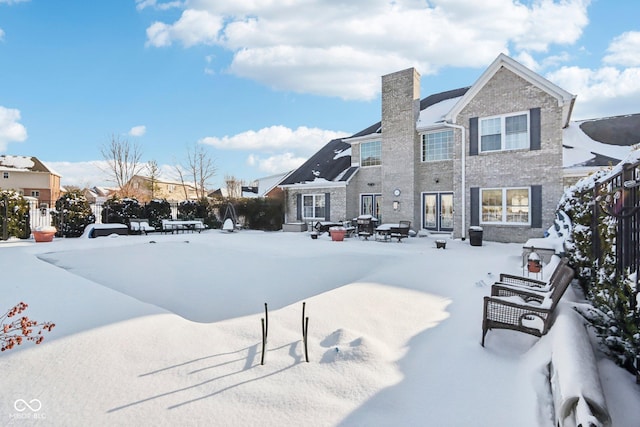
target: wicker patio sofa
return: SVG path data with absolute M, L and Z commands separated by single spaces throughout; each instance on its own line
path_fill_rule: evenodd
M 492 329 L 508 329 L 525 333 L 540 337 L 548 332 L 552 325 L 554 310 L 574 277 L 574 270 L 563 264 L 557 274 L 551 290 L 546 292 L 538 292 L 531 290 L 517 289 L 511 286 L 504 286 L 500 284 L 493 284 L 490 296 L 484 297 L 484 309 L 482 327 L 482 338 L 481 345 L 484 346 L 485 338 L 488 331 Z

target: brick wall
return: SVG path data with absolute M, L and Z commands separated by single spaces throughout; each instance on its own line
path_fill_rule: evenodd
M 411 220 L 413 224 L 419 216 L 420 206 L 419 199 L 416 188 L 416 166 L 420 159 L 420 155 L 418 137 L 415 126 L 419 111 L 420 87 L 420 76 L 414 68 L 405 70 L 382 76 L 382 192 L 384 200 L 382 212 L 385 222 L 397 222 L 401 220 Z M 399 210 L 393 210 L 393 201 L 399 201 Z M 393 192 L 396 188 L 401 190 L 400 196 L 394 196 Z
M 546 229 L 552 224 L 556 207 L 563 191 L 562 178 L 562 112 L 556 99 L 503 67 L 493 77 L 462 111 L 458 117 L 458 123 L 467 127 L 466 138 L 466 203 L 468 212 L 470 208 L 469 187 L 487 188 L 492 187 L 527 187 L 533 185 L 542 185 L 542 228 L 534 228 L 517 226 L 481 224 L 484 230 L 484 235 L 487 240 L 499 241 L 522 242 L 532 237 L 541 237 Z M 485 153 L 474 156 L 468 156 L 469 119 L 473 117 L 483 117 L 525 111 L 537 107 L 541 107 L 541 150 L 531 150 L 527 149 Z M 462 225 L 460 208 L 455 210 L 456 235 L 469 226 L 470 216 L 467 212 L 466 223 Z M 460 178 L 455 179 L 455 206 L 461 206 Z M 460 146 L 455 149 L 454 171 L 459 175 L 460 167 Z

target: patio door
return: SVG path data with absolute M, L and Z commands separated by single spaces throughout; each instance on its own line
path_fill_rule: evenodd
M 380 208 L 382 203 L 382 194 L 361 194 L 361 204 L 360 215 L 371 215 L 381 221 L 380 215 L 381 216 Z
M 453 231 L 453 193 L 449 192 L 444 193 L 423 193 L 423 228 L 434 231 Z

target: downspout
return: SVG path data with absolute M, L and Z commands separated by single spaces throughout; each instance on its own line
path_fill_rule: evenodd
M 464 241 L 466 238 L 466 129 L 463 125 L 458 125 L 444 121 L 442 124 L 447 127 L 458 129 L 461 131 L 461 185 L 462 189 L 461 202 L 462 215 L 461 228 L 462 226 L 461 235 L 461 239 Z

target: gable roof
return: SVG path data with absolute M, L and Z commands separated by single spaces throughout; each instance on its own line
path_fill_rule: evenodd
M 572 122 L 563 131 L 563 164 L 565 168 L 599 168 L 614 165 L 625 159 L 636 144 L 640 144 L 640 114 L 627 115 Z
M 501 53 L 493 62 L 482 74 L 461 99 L 451 110 L 446 116 L 446 120 L 455 123 L 457 116 L 461 111 L 480 91 L 501 68 L 505 68 L 556 98 L 559 106 L 563 108 L 563 127 L 568 126 L 576 96 L 571 94 L 513 59 L 506 55 Z
M 6 155 L 0 155 L 0 170 L 7 171 L 34 172 L 42 172 L 49 173 L 60 176 L 35 157 Z

